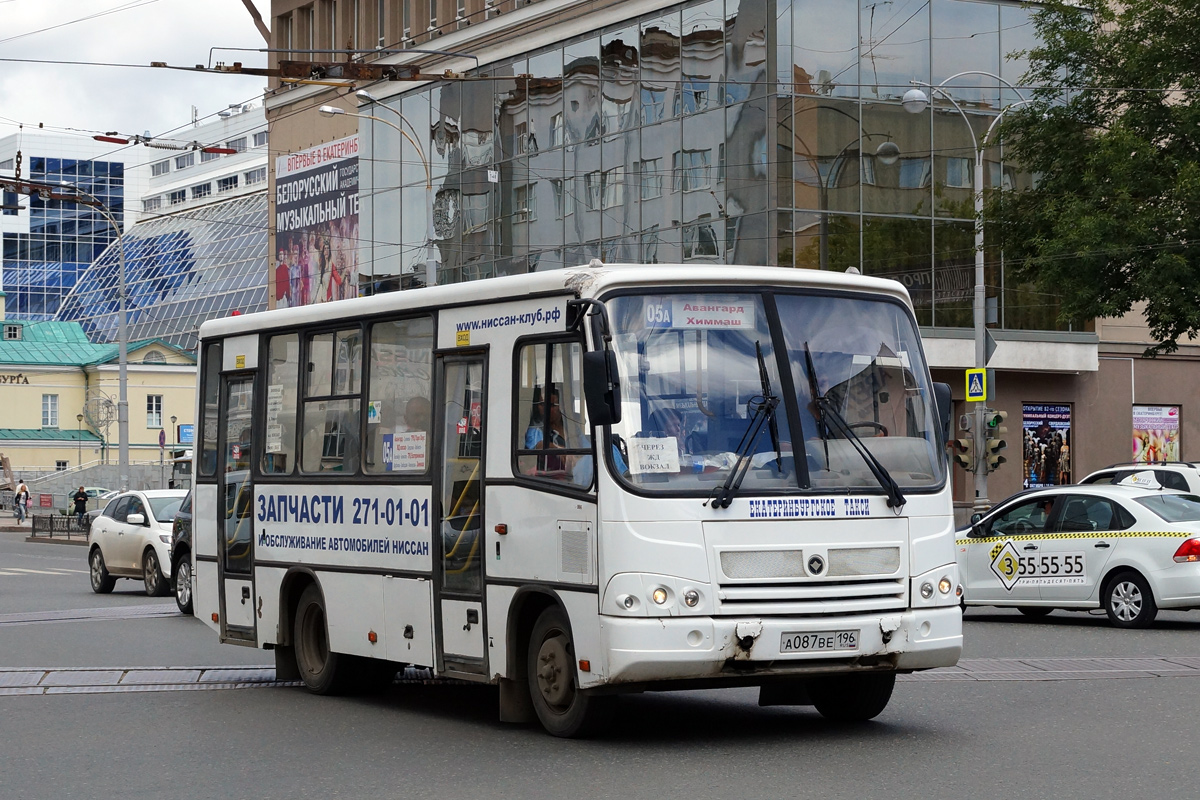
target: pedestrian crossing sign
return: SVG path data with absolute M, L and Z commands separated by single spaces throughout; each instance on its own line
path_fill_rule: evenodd
M 968 369 L 966 372 L 966 400 L 969 402 L 985 402 L 987 399 L 987 378 L 985 369 Z

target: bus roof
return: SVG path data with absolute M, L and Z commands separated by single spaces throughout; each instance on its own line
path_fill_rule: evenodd
M 912 307 L 907 290 L 897 281 L 846 273 L 797 268 L 694 265 L 601 264 L 597 261 L 590 265 L 512 276 L 484 279 L 381 294 L 295 308 L 277 309 L 254 314 L 219 318 L 207 321 L 200 326 L 200 339 L 267 329 L 420 308 L 492 302 L 508 299 L 520 299 L 530 295 L 564 293 L 592 298 L 611 289 L 643 285 L 703 287 L 721 287 L 741 285 L 782 285 L 822 289 L 838 289 L 887 294 Z

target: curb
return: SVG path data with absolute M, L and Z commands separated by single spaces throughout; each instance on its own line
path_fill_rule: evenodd
M 87 539 L 54 538 L 42 536 L 27 536 L 24 541 L 36 543 L 44 543 L 62 545 L 79 545 L 86 546 L 88 543 Z

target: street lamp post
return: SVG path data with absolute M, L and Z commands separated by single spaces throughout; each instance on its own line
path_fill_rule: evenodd
M 169 418 L 172 426 L 170 440 L 173 451 L 176 449 L 177 439 L 177 429 L 176 424 L 177 420 L 177 416 L 173 415 Z M 173 459 L 172 472 L 172 479 L 169 480 L 168 485 L 169 488 L 174 488 L 174 473 L 175 465 Z
M 1031 102 L 1014 86 L 999 76 L 988 72 L 971 70 L 955 74 L 935 86 L 924 82 L 912 81 L 915 86 L 924 87 L 946 99 L 962 117 L 970 133 L 975 154 L 973 187 L 975 220 L 974 239 L 975 258 L 974 263 L 975 280 L 973 302 L 974 340 L 975 347 L 974 366 L 977 370 L 986 368 L 986 302 L 984 256 L 983 194 L 984 188 L 983 157 L 990 137 L 998 122 L 1009 109 Z M 977 75 L 993 79 L 1015 92 L 1021 99 L 1003 108 L 992 121 L 982 137 L 977 137 L 969 117 L 959 104 L 945 88 L 948 83 L 965 75 Z M 974 508 L 978 511 L 984 510 L 989 506 L 987 484 L 987 467 L 985 455 L 982 450 L 986 438 L 984 428 L 984 403 L 978 403 L 975 409 L 974 437 L 976 445 Z M 905 110 L 914 114 L 922 113 L 929 105 L 929 98 L 920 87 L 907 91 L 901 102 Z
M 94 195 L 81 187 L 62 181 L 58 185 L 17 179 L 0 180 L 0 188 L 19 193 L 31 194 L 36 193 L 44 199 L 71 202 L 95 208 L 103 215 L 116 234 L 119 276 L 118 345 L 119 366 L 118 375 L 119 389 L 118 412 L 119 464 L 121 490 L 126 490 L 128 486 L 129 468 L 127 353 L 128 347 L 126 301 L 126 276 L 122 229 L 109 209 Z
M 437 282 L 437 268 L 434 244 L 436 237 L 433 219 L 433 189 L 430 163 L 418 141 L 417 131 L 402 113 L 379 102 L 364 89 L 356 93 L 359 98 L 372 101 L 396 114 L 413 133 L 411 134 L 392 122 L 370 114 L 350 112 L 335 106 L 322 106 L 317 110 L 324 116 L 338 116 L 342 115 L 371 120 L 388 126 L 395 130 L 413 145 L 423 165 L 426 176 L 426 201 L 425 205 L 426 219 L 426 286 L 435 286 Z
M 81 427 L 84 416 L 81 412 L 77 416 L 77 443 L 78 447 L 77 462 L 78 467 L 82 467 L 82 448 Z

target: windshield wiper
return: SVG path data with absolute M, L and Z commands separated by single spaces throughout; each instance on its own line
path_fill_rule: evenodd
M 769 379 L 765 378 L 765 367 L 759 343 L 756 342 L 761 373 L 764 378 L 764 392 L 761 398 L 752 398 L 747 402 L 748 409 L 753 405 L 752 416 L 737 448 L 737 461 L 731 470 L 724 484 L 716 488 L 705 504 L 711 503 L 713 508 L 727 508 L 740 487 L 751 464 L 751 459 L 749 453 L 765 422 L 769 421 L 772 428 L 773 441 L 777 443 L 778 439 L 774 413 L 780 402 L 780 397 L 770 393 Z M 776 444 L 777 457 L 781 463 L 781 457 Z
M 782 457 L 777 418 L 774 413 L 770 413 L 767 421 L 771 441 L 774 446 L 776 457 L 776 466 L 782 477 L 786 477 L 782 463 Z M 764 398 L 774 397 L 769 375 L 762 352 L 760 342 L 756 341 L 756 354 L 760 373 L 761 393 Z
M 866 446 L 837 410 L 833 402 L 827 396 L 820 394 L 809 344 L 805 341 L 805 355 L 811 394 L 817 414 L 818 431 L 825 445 L 826 461 L 827 469 L 829 464 L 827 432 L 832 431 L 849 441 L 862 458 L 871 472 L 885 492 L 888 508 L 899 508 L 905 504 L 906 500 L 899 486 L 884 466 Z

